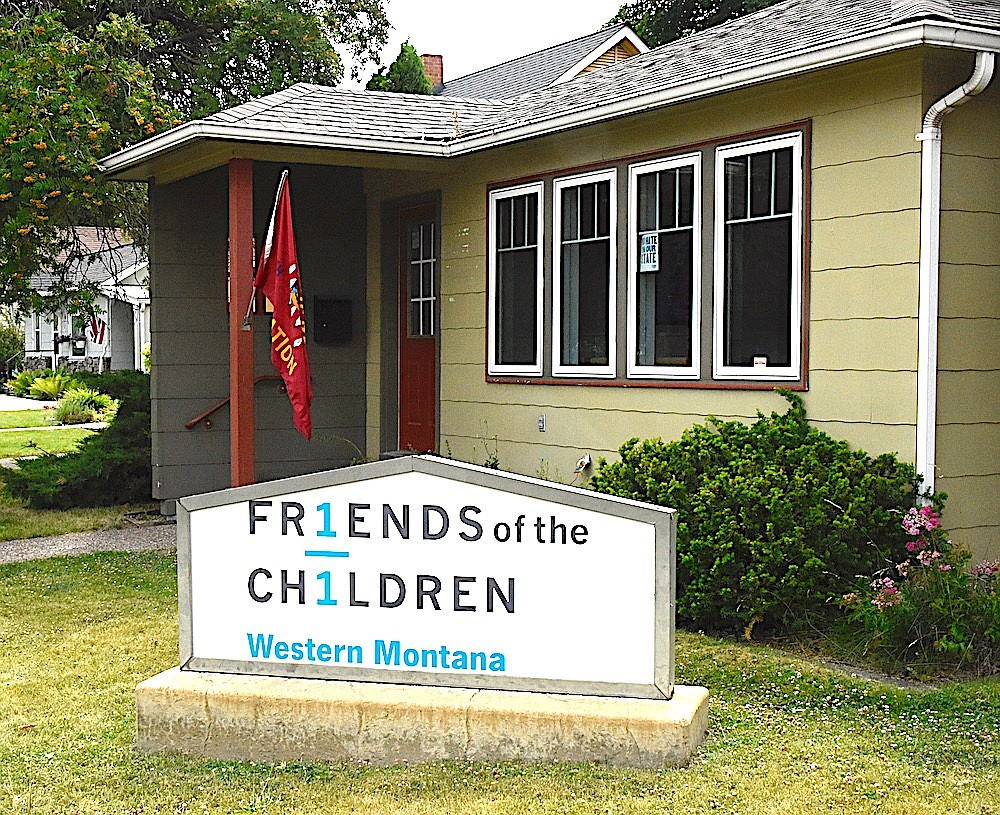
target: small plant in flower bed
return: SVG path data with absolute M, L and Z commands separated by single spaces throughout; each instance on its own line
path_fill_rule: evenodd
M 55 371 L 34 379 L 29 388 L 28 395 L 32 398 L 43 400 L 57 400 L 68 390 L 80 387 L 81 383 L 71 375 L 60 371 Z
M 109 396 L 91 388 L 79 387 L 66 391 L 56 407 L 54 414 L 56 421 L 62 424 L 78 424 L 99 421 L 109 421 L 114 415 L 118 407 L 118 402 Z
M 902 517 L 901 526 L 907 537 L 892 565 L 874 574 L 841 599 L 841 604 L 848 612 L 847 636 L 855 642 L 856 654 L 894 670 L 901 668 L 918 675 L 948 669 L 964 669 L 986 674 L 1000 672 L 1000 595 L 998 591 L 999 561 L 984 561 L 968 569 L 971 553 L 951 541 L 941 525 L 940 504 L 909 509 Z
M 48 370 L 26 370 L 20 372 L 6 382 L 7 389 L 15 396 L 24 397 L 29 397 L 31 386 L 35 380 L 50 373 Z

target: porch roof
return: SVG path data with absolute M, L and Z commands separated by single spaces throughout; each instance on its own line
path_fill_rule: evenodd
M 508 99 L 477 99 L 447 96 L 424 96 L 349 90 L 303 84 L 179 126 L 104 158 L 103 169 L 119 178 L 141 180 L 155 174 L 157 164 L 172 162 L 171 153 L 209 139 L 447 158 L 623 116 L 858 59 L 920 45 L 1000 52 L 1000 17 L 997 0 L 785 0 L 773 6 L 689 36 L 573 80 Z

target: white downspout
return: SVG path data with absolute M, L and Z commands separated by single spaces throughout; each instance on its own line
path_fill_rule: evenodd
M 916 451 L 916 469 L 923 479 L 923 487 L 930 492 L 934 491 L 936 458 L 935 450 L 939 273 L 941 186 L 941 123 L 944 115 L 985 89 L 994 75 L 995 53 L 977 52 L 974 72 L 965 83 L 930 106 L 924 118 L 922 132 L 915 137 L 921 142 L 921 185 L 920 218 L 918 343 Z

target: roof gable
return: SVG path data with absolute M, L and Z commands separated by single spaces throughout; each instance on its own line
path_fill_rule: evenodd
M 434 93 L 444 96 L 505 99 L 542 89 L 572 78 L 588 68 L 599 57 L 623 41 L 629 43 L 636 52 L 649 50 L 627 24 L 619 24 L 482 70 L 444 82 Z

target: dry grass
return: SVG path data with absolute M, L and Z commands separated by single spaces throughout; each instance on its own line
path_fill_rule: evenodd
M 0 542 L 28 538 L 124 527 L 128 525 L 124 518 L 127 513 L 146 511 L 155 511 L 156 507 L 152 504 L 140 506 L 126 505 L 107 507 L 77 508 L 61 510 L 38 510 L 27 507 L 24 502 L 10 497 L 2 481 L 2 471 L 0 471 Z
M 171 556 L 147 553 L 98 555 L 0 566 L 0 811 L 20 815 L 30 813 L 132 814 L 137 813 L 411 813 L 415 815 L 541 813 L 732 813 L 750 815 L 828 812 L 876 813 L 987 813 L 1000 808 L 1000 685 L 989 681 L 907 690 L 826 670 L 771 650 L 683 633 L 678 638 L 679 681 L 708 685 L 713 695 L 709 738 L 690 767 L 657 772 L 612 770 L 599 766 L 441 763 L 385 768 L 320 763 L 265 765 L 137 755 L 134 750 L 134 684 L 177 662 L 175 571 Z

